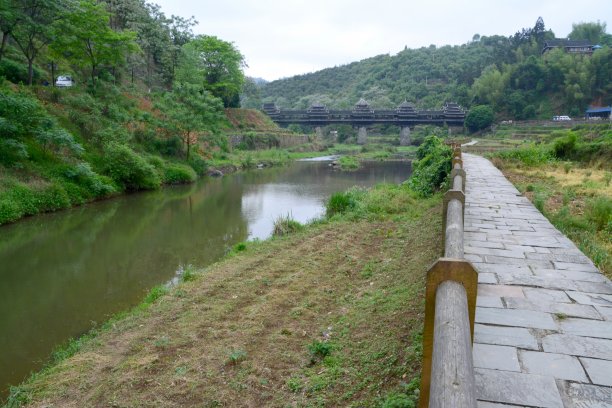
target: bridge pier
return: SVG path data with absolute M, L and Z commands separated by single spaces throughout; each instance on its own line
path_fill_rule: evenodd
M 411 143 L 410 132 L 410 128 L 409 126 L 405 126 L 401 128 L 400 135 L 400 146 L 409 146 Z
M 361 145 L 365 145 L 367 142 L 367 130 L 365 126 L 361 126 L 358 130 L 357 144 Z

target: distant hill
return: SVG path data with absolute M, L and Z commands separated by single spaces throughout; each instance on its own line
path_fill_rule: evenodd
M 490 104 L 499 116 L 520 119 L 547 117 L 553 114 L 565 114 L 580 115 L 588 105 L 595 102 L 606 105 L 611 103 L 612 87 L 609 80 L 612 76 L 612 53 L 607 45 L 591 55 L 571 55 L 558 49 L 541 55 L 545 40 L 555 39 L 554 32 L 545 29 L 543 20 L 539 18 L 534 27 L 520 30 L 513 36 L 474 36 L 473 41 L 457 46 L 432 46 L 415 49 L 405 49 L 395 55 L 380 55 L 360 61 L 311 73 L 269 82 L 257 88 L 258 95 L 243 99 L 256 108 L 263 102 L 273 102 L 285 109 L 305 109 L 316 101 L 332 108 L 350 108 L 361 98 L 365 98 L 374 108 L 394 108 L 406 100 L 422 108 L 440 107 L 445 101 L 454 101 L 465 107 L 481 104 Z M 570 36 L 579 34 L 583 25 L 593 26 L 600 31 L 596 42 L 612 45 L 611 36 L 605 32 L 605 24 L 595 23 L 576 23 Z

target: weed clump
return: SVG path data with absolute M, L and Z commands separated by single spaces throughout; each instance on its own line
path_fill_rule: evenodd
M 297 221 L 293 219 L 291 214 L 284 215 L 286 216 L 281 216 L 274 221 L 273 230 L 273 236 L 283 236 L 291 234 L 300 231 L 304 229 L 303 225 Z
M 609 228 L 612 220 L 612 199 L 607 197 L 601 196 L 592 200 L 588 203 L 586 215 L 588 220 L 593 223 L 597 231 L 601 231 L 605 229 Z
M 343 170 L 357 170 L 360 166 L 359 160 L 354 157 L 350 156 L 341 156 L 339 160 L 340 168 Z
M 247 358 L 247 352 L 241 349 L 237 349 L 235 350 L 231 351 L 228 358 L 229 363 L 233 365 L 236 365 Z
M 329 342 L 323 342 L 316 340 L 307 346 L 309 352 L 311 356 L 311 364 L 315 364 L 331 354 L 335 347 L 333 343 Z

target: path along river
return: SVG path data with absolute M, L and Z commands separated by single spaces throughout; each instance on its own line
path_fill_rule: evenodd
M 294 162 L 290 166 L 239 173 L 218 179 L 203 178 L 193 185 L 164 188 L 158 191 L 130 195 L 99 202 L 61 212 L 37 216 L 0 228 L 0 400 L 7 395 L 8 384 L 18 384 L 32 371 L 40 368 L 54 347 L 84 333 L 113 314 L 138 304 L 151 287 L 172 280 L 183 265 L 203 267 L 217 261 L 236 243 L 250 239 L 265 239 L 271 235 L 274 219 L 290 213 L 294 219 L 304 222 L 323 215 L 325 201 L 333 192 L 342 191 L 354 185 L 368 186 L 381 182 L 400 183 L 410 175 L 409 162 L 371 162 L 355 172 L 341 172 L 333 169 L 324 161 Z

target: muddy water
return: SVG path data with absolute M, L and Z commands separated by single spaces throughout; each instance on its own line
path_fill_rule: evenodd
M 294 219 L 303 222 L 324 215 L 324 202 L 334 192 L 344 190 L 354 185 L 368 186 L 380 182 L 397 183 L 407 179 L 411 164 L 404 162 L 368 163 L 357 172 L 332 171 L 327 162 L 294 162 L 288 167 L 267 169 L 231 175 L 218 179 L 203 179 L 194 185 L 166 188 L 155 192 L 141 193 L 95 203 L 66 211 L 34 217 L 0 228 L 0 397 L 5 397 L 9 384 L 18 384 L 32 371 L 40 368 L 55 346 L 84 333 L 113 314 L 139 303 L 150 287 L 172 280 L 181 266 L 190 264 L 200 267 L 213 263 L 220 258 L 236 243 L 250 239 L 264 239 L 270 236 L 274 219 L 290 213 Z

